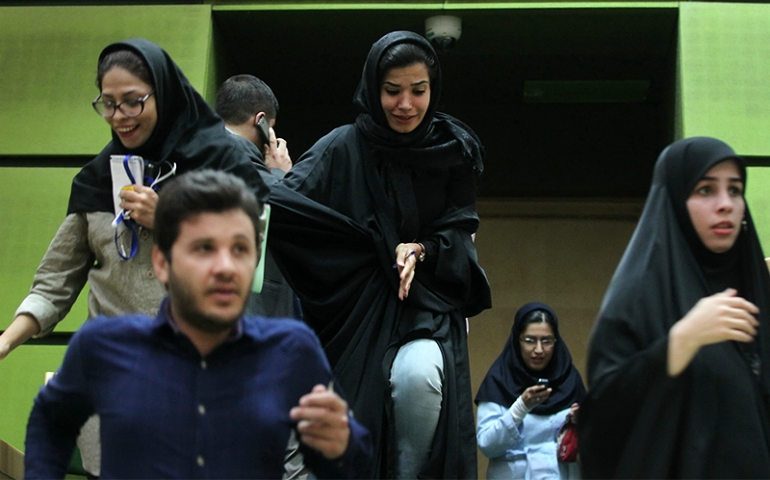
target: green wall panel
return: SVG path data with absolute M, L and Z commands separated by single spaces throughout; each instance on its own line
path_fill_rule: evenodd
M 746 194 L 748 204 L 762 244 L 764 253 L 766 257 L 770 256 L 770 167 L 749 167 L 747 174 L 748 178 Z
M 99 93 L 95 85 L 96 61 L 101 50 L 110 43 L 133 37 L 144 37 L 162 46 L 180 66 L 195 87 L 201 90 L 205 84 L 211 32 L 211 8 L 207 5 L 179 6 L 48 7 L 0 7 L 0 124 L 4 125 L 0 133 L 0 155 L 49 154 L 95 154 L 110 140 L 109 130 L 105 122 L 94 113 L 90 103 Z
M 29 292 L 33 276 L 42 257 L 66 214 L 71 181 L 79 169 L 69 168 L 0 168 L 0 222 L 2 226 L 3 240 L 0 244 L 0 316 L 0 329 L 5 329 L 10 322 L 18 305 Z M 75 331 L 87 317 L 86 296 L 84 291 L 73 309 L 56 331 Z
M 704 135 L 712 136 L 725 140 L 742 155 L 770 156 L 770 141 L 767 133 L 770 129 L 770 5 L 684 2 L 680 7 L 678 92 L 679 97 L 677 137 Z M 750 168 L 747 197 L 765 252 L 770 248 L 770 169 L 766 167 Z
M 723 139 L 743 155 L 770 155 L 770 147 L 767 134 L 770 129 L 770 5 L 683 2 L 680 7 L 680 47 L 679 52 L 682 136 L 708 135 Z
M 27 422 L 34 398 L 44 382 L 45 372 L 57 370 L 61 363 L 66 347 L 62 346 L 30 346 L 24 345 L 15 350 L 10 356 L 0 362 L 0 391 L 0 438 L 23 451 Z

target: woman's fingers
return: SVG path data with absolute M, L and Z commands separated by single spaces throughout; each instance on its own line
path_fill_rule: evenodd
M 142 226 L 148 228 L 153 228 L 155 208 L 156 208 L 158 197 L 157 193 L 151 188 L 146 186 L 134 185 L 132 189 L 128 189 L 121 191 L 120 195 L 123 200 L 120 207 L 130 212 L 129 216 Z
M 403 268 L 400 274 L 401 279 L 399 293 L 399 299 L 402 300 L 407 297 L 409 292 L 414 275 L 414 264 L 409 265 L 407 261 L 407 266 L 403 267 Z
M 731 288 L 723 292 L 701 299 L 680 322 L 682 321 L 685 334 L 689 337 L 695 348 L 699 348 L 705 345 L 731 340 L 750 342 L 758 332 L 759 323 L 754 314 L 759 312 L 754 304 L 740 297 L 736 297 L 737 292 Z
M 528 408 L 532 408 L 537 405 L 545 401 L 549 397 L 552 390 L 551 388 L 547 388 L 542 385 L 535 385 L 526 389 L 522 394 L 522 398 L 525 404 Z
M 416 262 L 417 262 L 416 251 L 414 247 L 415 244 L 403 243 L 397 246 L 395 251 L 396 261 L 393 268 L 398 268 L 399 272 L 400 283 L 398 296 L 401 301 L 407 297 L 414 277 Z

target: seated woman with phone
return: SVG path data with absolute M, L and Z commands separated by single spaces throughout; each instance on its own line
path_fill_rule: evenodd
M 586 393 L 581 376 L 573 364 L 568 348 L 559 335 L 557 317 L 551 308 L 541 303 L 529 303 L 520 308 L 516 315 L 511 334 L 502 352 L 490 369 L 482 383 L 475 400 L 478 406 L 477 438 L 480 449 L 490 460 L 486 478 L 549 478 L 572 479 L 579 478 L 579 469 L 576 463 L 560 462 L 557 456 L 557 433 L 565 424 L 576 423 L 578 407 Z

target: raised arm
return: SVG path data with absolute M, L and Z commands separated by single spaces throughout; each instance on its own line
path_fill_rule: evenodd
M 757 333 L 758 322 L 753 315 L 760 312 L 754 304 L 738 296 L 735 289 L 728 289 L 724 291 L 702 299 L 680 320 L 676 322 L 669 332 L 668 355 L 668 374 L 674 378 L 683 372 L 691 362 L 699 350 L 704 346 L 730 340 L 747 343 L 753 341 Z
M 33 336 L 49 333 L 55 326 L 69 311 L 87 281 L 88 272 L 94 261 L 94 256 L 90 249 L 87 238 L 88 224 L 85 214 L 72 214 L 66 217 L 48 248 L 35 274 L 30 294 L 21 303 L 11 324 L 0 337 L 0 359 L 5 358 L 10 352 Z
M 367 476 L 372 457 L 371 444 L 368 431 L 353 418 L 348 409 L 347 403 L 338 395 L 323 385 L 316 385 L 311 392 L 301 398 L 298 405 L 291 410 L 290 417 L 298 422 L 297 429 L 302 443 L 321 454 L 325 462 L 310 455 L 305 456 L 307 463 L 320 478 L 362 478 Z

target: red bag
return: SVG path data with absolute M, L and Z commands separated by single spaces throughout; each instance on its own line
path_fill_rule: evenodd
M 568 422 L 561 427 L 557 436 L 557 455 L 559 460 L 563 462 L 574 462 L 577 460 L 578 448 L 578 441 L 576 427 L 574 423 Z

